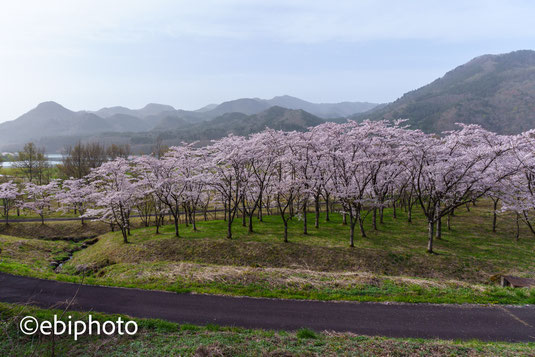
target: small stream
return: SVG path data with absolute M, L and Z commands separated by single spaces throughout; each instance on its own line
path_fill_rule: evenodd
M 68 256 L 61 259 L 52 261 L 50 265 L 53 269 L 55 273 L 59 273 L 63 265 L 67 262 L 72 259 L 74 253 L 81 250 L 85 249 L 99 241 L 98 240 L 98 238 L 94 237 L 93 238 L 75 239 L 71 239 L 75 242 L 83 242 L 80 246 L 75 248 L 68 251 Z

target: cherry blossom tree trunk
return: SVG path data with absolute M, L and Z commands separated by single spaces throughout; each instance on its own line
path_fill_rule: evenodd
M 229 216 L 229 219 L 227 221 L 227 237 L 228 239 L 232 239 L 232 222 Z M 229 215 L 230 217 L 230 213 L 229 211 Z
M 519 225 L 520 216 L 518 212 L 516 214 L 516 227 L 515 242 L 517 242 L 519 241 L 520 229 L 520 223 Z
M 330 205 L 330 198 L 328 193 L 326 196 L 326 204 L 325 202 L 326 210 L 326 216 L 325 221 L 328 222 L 330 221 L 330 208 L 329 203 Z
M 439 217 L 436 223 L 436 239 L 443 239 L 441 238 L 442 230 L 442 219 L 443 218 Z
M 380 222 L 380 224 L 383 224 L 384 222 L 384 207 L 381 206 L 379 210 Z
M 128 242 L 129 244 L 127 235 L 127 231 L 126 227 L 121 227 L 122 237 L 123 235 L 123 241 L 126 245 Z
M 523 212 L 524 219 L 526 224 L 530 230 L 530 231 L 534 236 L 535 234 L 535 230 L 529 219 L 529 217 L 526 211 Z
M 373 211 L 372 220 L 373 228 L 374 230 L 378 230 L 377 227 L 377 208 L 374 208 Z
M 263 198 L 261 193 L 258 205 L 258 220 L 261 222 L 263 222 Z
M 174 220 L 175 233 L 175 237 L 180 237 L 179 232 L 179 216 L 180 214 L 178 210 L 177 211 L 172 213 Z
M 246 219 L 246 212 L 245 201 L 245 197 L 243 197 L 242 200 L 242 226 L 245 227 L 247 226 Z
M 315 228 L 319 228 L 320 210 L 319 194 L 317 194 L 315 198 Z
M 303 204 L 303 208 L 302 212 L 303 216 L 303 234 L 307 235 L 308 234 L 308 230 L 307 223 L 308 223 L 307 218 L 307 201 L 305 197 Z
M 429 253 L 433 253 L 433 247 L 434 229 L 434 223 L 432 219 L 429 219 L 428 222 L 428 239 L 427 252 Z
M 253 233 L 253 217 L 254 213 L 251 213 L 248 217 L 248 233 Z
M 354 248 L 354 229 L 356 224 L 356 220 L 353 215 L 352 213 L 349 214 L 350 218 L 350 247 Z
M 367 236 L 365 232 L 363 222 L 364 220 L 359 212 L 357 216 L 357 217 L 359 224 L 360 231 L 363 238 L 366 238 Z

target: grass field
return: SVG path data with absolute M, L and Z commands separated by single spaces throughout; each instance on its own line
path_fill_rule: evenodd
M 304 329 L 292 331 L 255 330 L 239 328 L 223 327 L 215 325 L 199 326 L 185 324 L 181 325 L 160 320 L 134 319 L 138 324 L 139 330 L 135 336 L 95 336 L 83 335 L 75 344 L 70 336 L 56 336 L 53 343 L 51 336 L 26 336 L 18 331 L 19 320 L 28 315 L 34 316 L 41 321 L 45 320 L 52 321 L 54 314 L 60 316 L 63 311 L 39 309 L 35 307 L 0 303 L 0 355 L 25 355 L 50 356 L 53 348 L 56 355 L 118 356 L 132 355 L 168 356 L 172 355 L 191 356 L 327 356 L 335 355 L 350 356 L 404 356 L 408 355 L 427 356 L 535 356 L 535 343 L 504 343 L 473 341 L 457 341 L 410 339 L 401 339 L 363 336 L 346 333 L 316 332 Z M 97 313 L 91 313 L 93 320 L 103 321 L 116 319 L 119 315 L 108 315 Z M 73 320 L 88 320 L 88 314 L 69 311 L 62 320 L 67 321 L 67 315 L 71 315 Z M 130 320 L 125 315 L 122 320 Z
M 16 255 L 15 244 L 28 245 L 29 240 L 0 237 L 0 246 L 4 251 L 0 257 L 0 270 L 8 272 L 77 282 L 83 273 L 87 283 L 176 291 L 303 299 L 456 303 L 509 303 L 514 304 L 535 303 L 535 289 L 515 289 L 498 287 L 494 278 L 500 274 L 511 274 L 528 277 L 534 277 L 535 263 L 533 257 L 535 239 L 525 230 L 517 243 L 514 239 L 514 230 L 507 217 L 500 217 L 498 233 L 491 233 L 491 209 L 483 201 L 468 212 L 464 209 L 458 211 L 452 222 L 452 229 L 444 231 L 443 240 L 437 240 L 435 248 L 439 255 L 430 255 L 425 252 L 426 232 L 422 217 L 416 213 L 410 225 L 402 211 L 394 220 L 390 210 L 385 211 L 385 221 L 376 232 L 372 230 L 370 222 L 366 224 L 369 238 L 357 238 L 355 249 L 348 246 L 348 227 L 341 224 L 341 216 L 333 214 L 330 222 L 321 222 L 320 228 L 309 227 L 309 235 L 302 234 L 302 222 L 295 218 L 290 224 L 290 243 L 282 243 L 282 226 L 277 216 L 264 217 L 264 222 L 255 222 L 255 233 L 249 235 L 238 218 L 234 225 L 234 240 L 225 239 L 225 221 L 198 222 L 198 232 L 182 225 L 180 238 L 174 237 L 172 225 L 164 227 L 161 235 L 154 235 L 154 227 L 133 229 L 129 244 L 123 244 L 119 233 L 108 233 L 101 236 L 98 243 L 86 249 L 74 252 L 74 256 L 56 274 L 48 264 L 55 252 L 43 257 L 42 247 L 26 248 L 36 250 L 35 257 Z M 15 235 L 20 228 L 12 228 L 10 235 Z M 73 249 L 69 246 L 64 246 L 65 252 Z

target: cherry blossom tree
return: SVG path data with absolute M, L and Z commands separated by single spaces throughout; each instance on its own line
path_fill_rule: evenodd
M 183 185 L 182 203 L 185 213 L 185 220 L 193 225 L 194 232 L 197 230 L 195 212 L 204 204 L 202 203 L 210 198 L 206 193 L 206 189 L 209 183 L 210 176 L 206 174 L 209 168 L 209 160 L 205 149 L 194 149 L 194 144 L 184 145 L 177 147 L 173 147 L 165 154 L 165 158 L 171 162 L 175 163 L 176 170 L 175 173 L 179 174 L 181 184 Z
M 128 243 L 128 236 L 130 229 L 130 219 L 131 211 L 139 198 L 139 192 L 136 187 L 138 183 L 132 175 L 132 169 L 130 163 L 125 158 L 119 158 L 105 163 L 90 172 L 89 177 L 91 184 L 91 188 L 93 192 L 90 197 L 95 203 L 96 208 L 88 209 L 85 216 L 94 217 L 102 221 L 117 225 L 120 229 L 122 234 L 124 243 Z
M 501 165 L 496 169 L 504 170 L 504 166 L 509 167 L 509 171 L 516 169 L 515 173 L 506 177 L 503 183 L 492 189 L 492 193 L 496 200 L 497 196 L 502 202 L 502 206 L 501 211 L 513 212 L 516 216 L 517 229 L 516 238 L 518 241 L 519 231 L 519 222 L 521 219 L 535 236 L 535 224 L 534 220 L 535 206 L 535 130 L 531 130 L 510 139 L 513 148 L 512 153 L 507 159 L 502 160 Z
M 92 197 L 93 191 L 91 187 L 87 182 L 85 178 L 80 179 L 71 179 L 63 181 L 61 185 L 61 190 L 57 191 L 55 198 L 62 206 L 63 211 L 73 210 L 76 214 L 77 212 L 81 218 L 81 225 L 85 224 L 84 220 L 86 211 L 92 202 Z
M 139 191 L 141 190 L 143 198 L 139 200 L 136 206 L 138 210 L 145 210 L 144 214 L 148 216 L 151 213 L 147 212 L 151 207 L 154 213 L 156 229 L 156 234 L 159 234 L 160 227 L 163 225 L 165 215 L 169 212 L 167 208 L 165 192 L 160 184 L 160 181 L 164 175 L 162 161 L 157 157 L 144 155 L 134 159 L 134 169 L 139 181 L 137 186 Z M 148 221 L 149 217 L 146 218 Z
M 358 221 L 362 237 L 366 237 L 363 222 L 368 212 L 376 206 L 376 201 L 371 195 L 371 184 L 374 177 L 377 158 L 372 155 L 373 149 L 371 145 L 376 125 L 368 121 L 360 125 L 354 122 L 349 122 L 337 129 L 343 131 L 334 136 L 330 154 L 335 172 L 332 182 L 332 186 L 336 196 L 342 205 L 344 213 L 348 214 L 350 219 L 350 246 L 354 248 L 354 229 Z
M 227 209 L 227 238 L 232 239 L 232 224 L 235 218 L 239 206 L 243 198 L 243 189 L 247 184 L 247 176 L 245 172 L 245 166 L 247 161 L 246 146 L 246 138 L 230 135 L 215 142 L 207 148 L 208 155 L 212 158 L 211 163 L 212 170 L 210 176 L 211 187 L 220 194 Z
M 175 231 L 175 236 L 179 237 L 180 208 L 185 200 L 186 182 L 180 170 L 181 164 L 176 157 L 165 155 L 160 160 L 151 156 L 144 156 L 135 162 L 145 171 L 143 177 L 148 185 L 152 188 L 152 192 L 167 209 L 167 211 L 173 216 Z
M 476 125 L 461 125 L 461 129 L 449 132 L 444 137 L 440 138 L 416 132 L 411 141 L 407 146 L 412 156 L 412 170 L 416 171 L 415 182 L 415 190 L 422 210 L 428 221 L 428 242 L 427 251 L 433 254 L 434 224 L 438 224 L 438 233 L 441 230 L 440 220 L 454 209 L 484 195 L 501 180 L 509 175 L 509 172 L 497 172 L 492 170 L 492 164 L 500 157 L 510 151 L 510 145 L 502 140 L 500 136 L 489 132 Z
M 9 214 L 10 210 L 14 208 L 17 202 L 17 200 L 20 195 L 17 185 L 11 181 L 9 181 L 4 183 L 0 184 L 0 202 L 2 202 L 2 214 L 5 220 L 5 224 L 8 225 L 9 223 Z
M 53 211 L 52 206 L 53 200 L 58 190 L 58 180 L 54 180 L 45 185 L 37 185 L 33 183 L 26 183 L 23 190 L 25 196 L 25 200 L 22 207 L 31 211 L 39 215 L 41 219 L 41 222 L 44 226 L 44 218 L 47 213 Z
M 253 217 L 257 209 L 261 211 L 263 200 L 267 197 L 265 195 L 266 189 L 269 185 L 273 175 L 273 170 L 276 160 L 276 149 L 274 148 L 273 141 L 280 133 L 270 129 L 266 129 L 265 131 L 251 136 L 247 141 L 247 147 L 244 153 L 245 157 L 244 170 L 245 180 L 246 184 L 243 187 L 242 197 L 243 210 L 248 219 L 248 232 L 253 233 Z M 261 220 L 262 213 L 260 212 L 259 216 Z
M 301 180 L 297 174 L 293 155 L 289 155 L 287 150 L 285 150 L 285 145 L 287 145 L 287 134 L 281 132 L 274 144 L 280 151 L 280 155 L 277 155 L 277 160 L 274 167 L 275 171 L 274 177 L 271 183 L 275 199 L 279 214 L 283 222 L 284 230 L 284 242 L 288 242 L 288 223 L 292 216 L 291 208 L 295 200 L 299 195 L 303 185 Z

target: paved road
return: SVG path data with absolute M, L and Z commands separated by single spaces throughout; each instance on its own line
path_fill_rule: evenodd
M 394 337 L 408 337 L 458 339 L 471 339 L 513 341 L 535 341 L 535 306 L 513 307 L 462 306 L 450 305 L 329 302 L 242 298 L 188 294 L 178 294 L 166 292 L 82 285 L 71 309 L 85 311 L 97 311 L 107 313 L 117 313 L 144 318 L 158 318 L 181 323 L 204 324 L 210 323 L 251 328 L 282 329 L 292 330 L 307 327 L 318 331 L 329 330 L 369 335 L 380 335 Z M 29 303 L 48 308 L 73 298 L 79 285 L 17 276 L 0 273 L 0 301 L 15 303 Z
M 45 217 L 44 220 L 46 222 L 53 222 L 74 221 L 81 221 L 81 217 Z M 9 223 L 25 223 L 38 222 L 42 222 L 42 218 L 9 218 Z M 205 212 L 209 214 L 224 212 L 224 209 L 212 209 Z M 195 214 L 202 218 L 204 211 L 196 211 Z M 137 218 L 142 217 L 139 215 L 130 215 L 130 218 Z M 90 221 L 95 218 L 88 217 L 83 219 L 86 221 Z M 182 211 L 181 216 L 182 220 L 184 214 Z M 152 217 L 155 215 L 151 214 L 148 216 Z M 4 222 L 6 220 L 1 220 L 0 222 Z M 166 217 L 170 217 L 167 214 Z

